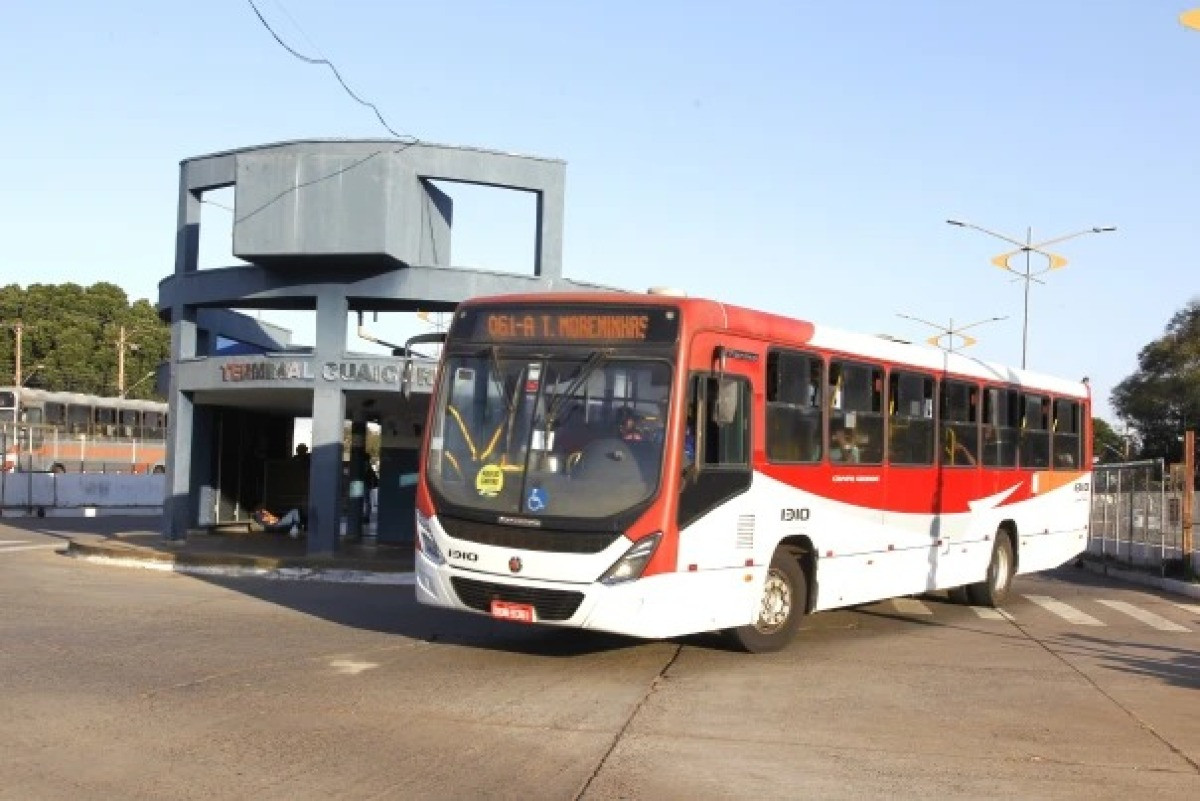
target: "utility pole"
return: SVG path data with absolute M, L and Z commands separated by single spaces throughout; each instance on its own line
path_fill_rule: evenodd
M 14 385 L 18 387 L 22 386 L 22 348 L 23 326 L 22 320 L 17 319 L 13 325 L 15 341 Z
M 1181 547 L 1182 555 L 1185 560 L 1191 560 L 1194 566 L 1194 523 L 1193 514 L 1195 499 L 1195 430 L 1186 430 L 1184 437 L 1184 470 L 1182 516 L 1182 536 Z
M 118 351 L 118 396 L 124 399 L 125 393 L 125 359 L 126 337 L 126 329 L 124 325 L 119 326 Z
M 26 327 L 22 320 L 18 319 L 11 323 L 0 323 L 0 327 L 5 327 L 13 330 L 15 342 L 14 341 L 15 350 L 13 384 L 18 387 L 22 385 L 23 375 L 22 363 L 23 341 L 23 332 Z
M 139 344 L 128 340 L 128 332 L 125 325 L 120 325 L 118 331 L 118 339 L 116 343 L 118 350 L 118 371 L 117 382 L 118 396 L 124 398 L 127 391 L 125 384 L 125 376 L 126 372 L 125 365 L 125 355 L 127 349 L 134 351 L 138 350 Z

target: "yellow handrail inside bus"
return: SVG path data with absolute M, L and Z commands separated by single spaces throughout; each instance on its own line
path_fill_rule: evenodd
M 497 444 L 504 426 L 504 421 L 501 421 L 497 426 L 495 431 L 492 436 L 484 453 L 477 457 L 477 461 L 481 461 L 485 460 L 491 455 Z
M 466 479 L 461 469 L 455 456 L 449 451 L 447 450 L 443 452 L 445 456 L 458 475 L 460 479 Z
M 449 412 L 457 423 L 462 433 L 465 440 L 473 461 L 478 461 L 477 451 L 472 438 L 458 410 L 450 403 L 447 407 Z

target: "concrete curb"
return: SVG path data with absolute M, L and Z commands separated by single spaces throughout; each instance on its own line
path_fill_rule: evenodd
M 13 506 L 0 508 L 0 518 L 71 518 L 82 517 L 87 518 L 121 516 L 129 516 L 144 517 L 161 516 L 163 507 L 133 506 L 124 507 L 114 506 L 93 506 L 61 507 L 45 506 L 35 504 L 31 506 Z
M 330 562 L 303 562 L 293 559 L 221 553 L 217 554 L 177 553 L 149 551 L 120 544 L 83 542 L 71 539 L 64 554 L 95 564 L 170 572 L 192 575 L 335 583 L 354 583 L 384 585 L 411 585 L 414 581 L 414 572 L 404 570 L 382 571 L 336 565 Z
M 1200 584 L 1165 578 L 1136 571 L 1119 568 L 1105 562 L 1096 561 L 1085 557 L 1081 560 L 1080 565 L 1091 572 L 1113 578 L 1130 583 L 1153 587 L 1168 592 L 1188 597 L 1200 599 Z

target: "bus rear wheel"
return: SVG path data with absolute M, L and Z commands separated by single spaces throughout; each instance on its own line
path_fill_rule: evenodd
M 748 625 L 731 629 L 727 632 L 737 646 L 750 653 L 762 653 L 778 651 L 789 643 L 798 629 L 805 611 L 807 595 L 807 581 L 796 554 L 782 549 L 777 551 L 773 557 L 764 582 L 754 621 Z
M 967 586 L 967 594 L 972 604 L 978 606 L 999 607 L 1007 598 L 1015 570 L 1012 541 L 1007 532 L 1000 530 L 997 535 L 985 580 Z

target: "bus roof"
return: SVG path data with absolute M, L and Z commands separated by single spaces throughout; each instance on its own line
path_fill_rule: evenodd
M 807 320 L 758 311 L 709 299 L 654 292 L 587 291 L 524 293 L 476 297 L 464 302 L 463 306 L 506 304 L 613 304 L 675 307 L 680 309 L 686 331 L 718 329 L 782 345 L 807 346 L 851 356 L 868 358 L 976 379 L 1019 385 L 1082 398 L 1091 396 L 1085 382 L 1008 366 L 929 346 L 844 330 Z

